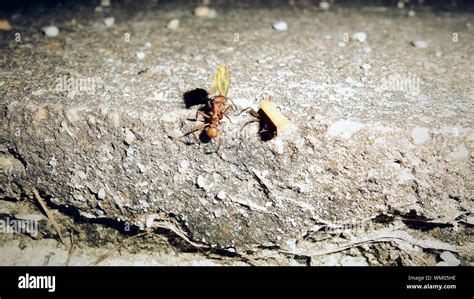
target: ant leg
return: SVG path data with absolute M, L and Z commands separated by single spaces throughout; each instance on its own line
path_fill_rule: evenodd
M 233 124 L 232 120 L 231 120 L 227 114 L 223 114 L 225 118 L 226 117 L 229 121 L 229 122 Z
M 198 116 L 200 115 L 205 119 L 210 119 L 210 116 L 203 112 L 199 110 L 198 111 L 197 109 L 196 114 L 194 119 L 190 119 L 188 120 L 194 121 L 198 121 Z
M 207 123 L 204 124 L 202 124 L 194 127 L 192 130 L 185 134 L 179 137 L 180 138 L 182 138 L 190 134 L 192 134 L 198 143 L 200 144 L 200 142 L 196 136 L 195 133 L 197 131 L 203 129 L 208 126 L 210 125 Z
M 220 129 L 218 132 L 218 145 L 216 151 L 217 154 L 219 154 L 219 150 L 221 146 L 222 142 L 222 138 L 221 131 Z
M 230 106 L 228 106 L 224 111 L 223 109 L 222 115 L 228 119 L 230 123 L 233 123 L 229 116 L 227 114 L 228 112 L 231 108 L 234 109 Z
M 259 119 L 255 119 L 253 120 L 248 121 L 242 126 L 241 130 L 243 129 L 248 125 L 252 123 L 259 122 Z
M 250 111 L 250 114 L 255 117 L 258 117 L 259 116 L 258 112 L 256 112 L 252 107 L 248 107 L 244 109 L 237 115 L 239 115 L 243 113 L 245 111 Z
M 228 100 L 233 104 L 231 106 L 233 110 L 237 110 L 237 106 L 233 101 L 232 99 L 228 98 Z
M 210 119 L 211 117 L 205 113 L 201 111 L 198 110 L 196 113 L 196 119 L 197 121 L 198 115 L 200 115 L 205 119 Z

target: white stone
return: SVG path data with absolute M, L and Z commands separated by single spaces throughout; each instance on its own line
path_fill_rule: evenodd
M 425 127 L 416 127 L 412 130 L 411 135 L 411 137 L 414 143 L 414 144 L 419 145 L 424 143 L 428 141 L 430 137 L 429 129 Z
M 138 162 L 137 166 L 139 170 L 140 173 L 144 173 L 146 169 L 146 168 L 143 164 L 139 163 Z
M 364 64 L 363 65 L 362 63 L 361 68 L 365 70 L 370 70 L 371 69 L 371 65 L 366 63 Z
M 167 25 L 167 28 L 171 30 L 175 30 L 179 28 L 180 24 L 180 23 L 179 19 L 172 19 L 172 21 L 171 19 Z
M 111 5 L 111 0 L 101 0 L 100 3 L 101 6 L 103 7 L 107 7 Z
M 325 1 L 321 1 L 319 5 L 319 7 L 323 10 L 329 10 L 330 6 L 330 4 L 329 3 Z
M 449 154 L 449 158 L 455 160 L 460 159 L 464 159 L 468 157 L 469 153 L 468 149 L 463 145 L 459 145 L 454 151 Z
M 411 10 L 408 11 L 408 16 L 410 17 L 414 17 L 416 15 L 415 11 Z
M 427 48 L 428 46 L 428 42 L 425 40 L 415 40 L 417 41 L 413 41 L 412 44 L 414 46 L 417 48 Z
M 273 29 L 274 29 L 278 31 L 286 31 L 288 28 L 288 24 L 286 22 L 282 21 L 277 21 L 272 24 Z
M 45 26 L 47 27 L 43 27 L 42 29 L 46 36 L 50 37 L 54 37 L 58 36 L 59 32 L 59 29 L 55 26 Z
M 472 225 L 474 225 L 474 216 L 469 216 L 468 218 L 467 216 L 466 222 Z
M 115 18 L 113 17 L 108 17 L 104 19 L 104 24 L 108 27 L 110 27 L 114 25 L 115 23 Z
M 226 197 L 226 193 L 224 191 L 220 191 L 217 195 L 217 199 L 218 198 L 222 200 L 224 200 Z
M 57 159 L 53 156 L 49 161 L 49 165 L 53 167 L 53 168 L 57 166 Z
M 206 187 L 206 185 L 205 180 L 203 176 L 199 175 L 197 178 L 197 183 L 199 187 L 205 189 Z
M 406 168 L 402 170 L 402 172 L 400 176 L 401 181 L 404 182 L 412 180 L 416 179 L 415 178 L 410 169 L 406 169 Z
M 105 190 L 104 188 L 100 188 L 97 194 L 97 196 L 98 198 L 103 200 L 104 198 L 105 200 L 105 193 L 106 195 Z
M 450 266 L 447 262 L 443 261 L 439 262 L 435 265 L 438 266 Z
M 142 59 L 145 57 L 145 53 L 141 51 L 137 51 L 139 52 L 136 52 L 136 57 L 141 60 Z
M 343 42 L 338 42 L 338 46 L 342 48 L 346 46 L 347 45 Z
M 448 251 L 444 251 L 440 256 L 441 260 L 442 259 L 451 266 L 456 266 L 460 265 L 460 261 L 458 260 L 454 254 Z
M 189 162 L 186 160 L 182 160 L 180 163 L 180 167 L 185 170 L 188 169 L 189 165 Z
M 397 8 L 399 9 L 403 9 L 405 6 L 404 2 L 400 1 L 397 3 Z
M 354 39 L 360 42 L 365 42 L 367 38 L 367 36 L 365 32 L 358 32 L 353 35 L 353 37 Z
M 133 143 L 136 139 L 136 138 L 135 134 L 131 131 L 128 130 L 125 137 L 125 143 L 129 145 Z
M 145 224 L 147 228 L 151 228 L 154 222 L 155 218 L 152 214 L 151 216 L 147 217 Z
M 326 133 L 326 136 L 333 138 L 338 137 L 340 137 L 344 139 L 349 139 L 355 133 L 364 127 L 364 124 L 357 122 L 356 122 L 349 120 L 339 120 L 341 121 L 337 121 L 330 126 Z

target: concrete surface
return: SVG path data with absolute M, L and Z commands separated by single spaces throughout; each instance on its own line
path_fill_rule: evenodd
M 157 234 L 165 233 L 187 246 L 226 257 L 229 263 L 252 260 L 252 264 L 422 264 L 435 265 L 443 251 L 455 252 L 463 264 L 472 264 L 472 240 L 473 184 L 473 43 L 472 12 L 441 12 L 423 7 L 416 8 L 416 16 L 408 17 L 408 9 L 369 6 L 351 9 L 333 5 L 327 12 L 309 4 L 267 8 L 215 6 L 217 18 L 199 18 L 193 15 L 193 5 L 175 7 L 148 2 L 126 8 L 118 4 L 94 12 L 96 5 L 41 11 L 27 15 L 19 13 L 9 16 L 13 31 L 0 32 L 1 70 L 0 86 L 2 175 L 0 204 L 33 201 L 30 189 L 36 188 L 61 220 L 75 214 L 75 221 L 59 221 L 65 233 L 78 223 L 103 223 L 128 231 L 156 230 Z M 185 109 L 182 93 L 198 88 L 209 89 L 214 68 L 224 63 L 231 69 L 230 97 L 240 109 L 257 105 L 262 98 L 270 95 L 294 126 L 269 142 L 259 140 L 257 125 L 241 126 L 252 117 L 231 111 L 229 121 L 223 120 L 224 142 L 219 154 L 213 153 L 216 143 L 194 144 L 192 137 L 183 142 L 176 138 L 192 129 L 196 107 Z M 33 263 L 26 254 L 1 260 L 1 264 Z M 54 38 L 43 35 L 42 26 L 57 25 L 60 34 Z M 0 250 L 11 253 L 18 241 L 8 235 Z M 286 22 L 289 30 L 278 32 L 271 27 L 278 19 Z M 167 29 L 168 22 L 176 18 L 181 21 L 178 30 Z M 353 37 L 358 32 L 365 32 L 366 40 L 362 42 Z M 115 17 L 115 24 L 107 28 L 104 18 Z M 415 47 L 420 40 L 427 42 L 427 47 Z M 197 261 L 204 255 L 194 252 Z

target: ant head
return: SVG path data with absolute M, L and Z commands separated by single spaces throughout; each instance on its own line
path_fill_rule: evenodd
M 218 95 L 213 98 L 213 99 L 215 103 L 220 103 L 225 104 L 227 101 L 226 97 L 225 97 L 221 95 Z
M 207 130 L 207 136 L 212 139 L 213 138 L 217 137 L 218 133 L 218 129 L 214 127 L 212 127 Z

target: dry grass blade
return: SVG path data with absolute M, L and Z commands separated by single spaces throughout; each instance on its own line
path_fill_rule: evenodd
M 119 249 L 125 245 L 127 243 L 137 238 L 141 237 L 150 233 L 151 232 L 144 232 L 131 237 L 124 240 L 113 248 L 108 252 L 98 258 L 95 262 L 91 264 L 91 266 L 95 266 L 97 265 L 109 257 Z
M 36 199 L 39 203 L 46 214 L 48 218 L 57 232 L 58 235 L 62 243 L 66 245 L 66 244 L 62 236 L 58 225 L 54 219 L 53 215 L 51 214 L 44 201 L 41 197 L 36 189 L 37 188 L 32 188 L 32 190 Z
M 68 253 L 68 256 L 66 261 L 65 266 L 69 266 L 70 261 L 72 257 L 73 251 L 74 253 L 74 235 L 72 231 L 71 230 L 70 237 L 70 242 L 71 244 L 70 249 Z

